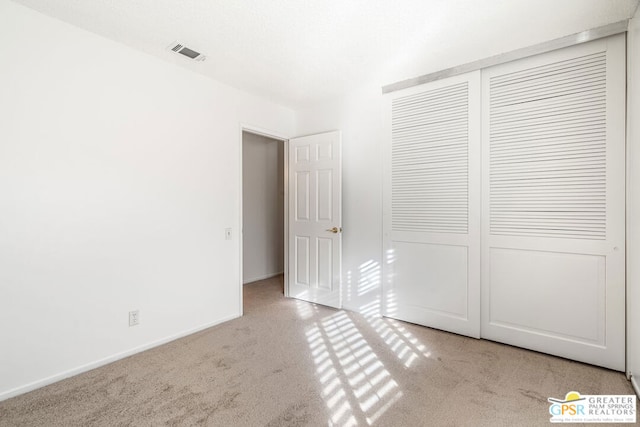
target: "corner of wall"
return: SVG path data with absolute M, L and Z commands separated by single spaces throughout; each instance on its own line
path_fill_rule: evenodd
M 633 17 L 629 22 L 627 37 L 627 162 L 627 369 L 627 375 L 636 378 L 640 377 L 640 221 L 636 218 L 640 218 L 640 123 L 634 119 L 640 116 L 640 8 L 637 8 Z M 638 393 L 637 384 L 634 379 L 635 389 Z

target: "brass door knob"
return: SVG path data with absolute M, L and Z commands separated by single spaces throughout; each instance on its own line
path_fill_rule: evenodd
M 340 228 L 336 227 L 334 227 L 330 229 L 325 230 L 331 232 L 335 234 L 336 234 L 342 231 L 342 230 L 341 226 Z

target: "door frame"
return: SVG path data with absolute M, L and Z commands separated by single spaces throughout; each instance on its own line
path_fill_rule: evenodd
M 239 299 L 239 316 L 243 316 L 243 222 L 244 218 L 243 205 L 243 132 L 246 132 L 276 140 L 282 141 L 283 145 L 284 201 L 284 293 L 285 297 L 289 297 L 288 280 L 288 228 L 289 222 L 288 199 L 289 188 L 288 177 L 289 161 L 288 157 L 289 137 L 274 131 L 248 124 L 240 123 L 238 140 L 239 140 L 239 221 L 238 231 L 239 265 L 239 281 L 238 285 Z

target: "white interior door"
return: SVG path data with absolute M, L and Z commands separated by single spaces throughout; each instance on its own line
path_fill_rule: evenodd
M 390 100 L 390 139 L 385 151 L 383 234 L 385 255 L 383 288 L 385 316 L 479 338 L 480 327 L 480 71 L 423 85 L 393 94 Z
M 288 168 L 288 206 L 289 218 L 288 241 L 288 296 L 337 308 L 341 307 L 341 165 L 341 134 L 337 131 L 289 139 Z
M 625 294 L 625 80 L 624 39 L 622 35 L 483 70 L 483 146 L 482 293 L 482 337 L 618 370 L 624 370 Z

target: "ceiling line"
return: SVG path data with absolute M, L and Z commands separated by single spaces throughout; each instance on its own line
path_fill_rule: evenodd
M 530 46 L 503 53 L 479 60 L 456 66 L 383 86 L 382 93 L 385 94 L 409 88 L 430 82 L 465 73 L 478 70 L 551 51 L 623 33 L 627 31 L 629 19 L 573 34 L 567 36 Z

